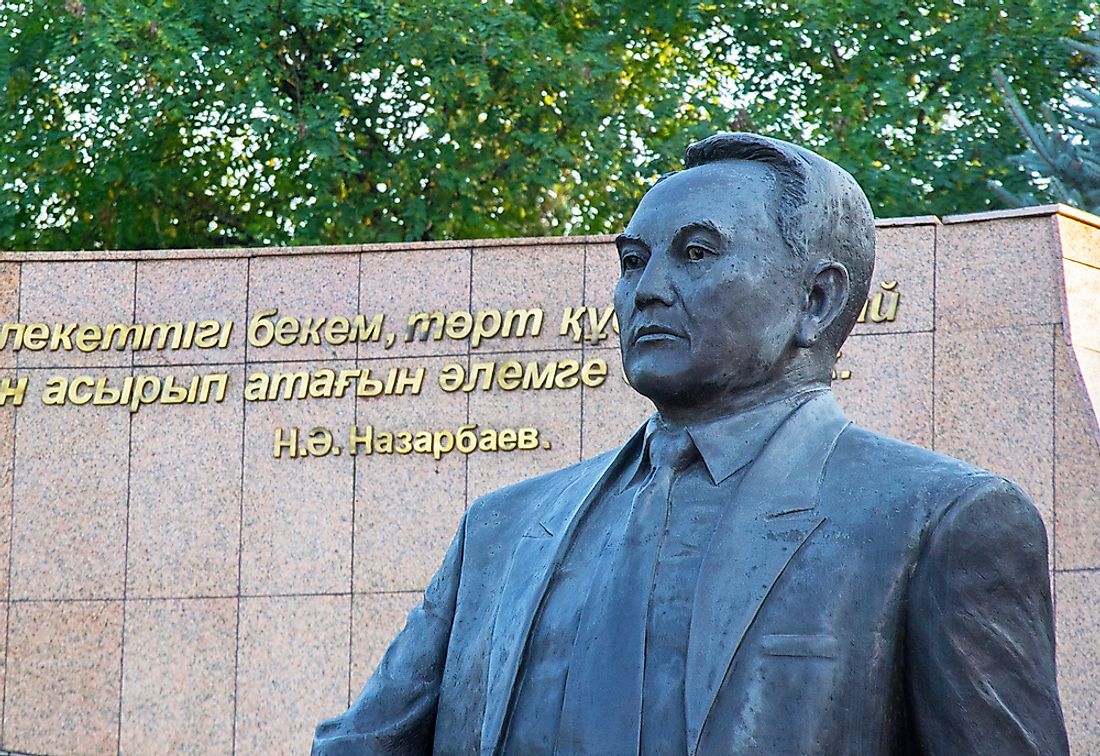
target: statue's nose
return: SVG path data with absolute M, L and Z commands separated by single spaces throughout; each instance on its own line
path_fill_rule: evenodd
M 639 278 L 634 294 L 635 307 L 642 308 L 656 303 L 671 305 L 675 299 L 675 294 L 672 284 L 667 255 L 654 253 L 648 260 Z

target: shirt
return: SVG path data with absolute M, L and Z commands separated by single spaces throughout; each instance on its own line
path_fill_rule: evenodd
M 686 753 L 684 679 L 689 625 L 698 571 L 710 539 L 747 468 L 779 425 L 816 391 L 807 391 L 732 415 L 686 426 L 699 456 L 674 479 L 664 532 L 660 540 L 647 626 L 643 692 L 641 750 L 646 753 Z M 570 659 L 595 564 L 606 552 L 610 533 L 630 512 L 632 500 L 651 467 L 648 458 L 649 438 L 665 422 L 656 415 L 648 423 L 640 455 L 618 461 L 617 468 L 581 516 L 573 541 L 551 579 L 541 610 L 533 626 L 521 668 L 505 741 L 506 753 L 550 753 L 555 747 Z

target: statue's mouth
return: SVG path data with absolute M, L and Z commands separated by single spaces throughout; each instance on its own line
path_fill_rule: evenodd
M 635 333 L 634 343 L 650 343 L 668 340 L 684 338 L 684 335 L 666 326 L 653 324 L 648 324 L 637 329 Z

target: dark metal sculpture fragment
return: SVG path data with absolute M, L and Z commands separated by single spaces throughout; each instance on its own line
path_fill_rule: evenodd
M 1014 484 L 962 462 L 854 427 L 828 390 L 834 361 L 867 296 L 874 259 L 874 225 L 867 199 L 851 176 L 822 157 L 789 143 L 749 134 L 719 134 L 689 147 L 685 169 L 665 177 L 645 195 L 617 243 L 622 273 L 615 294 L 624 368 L 632 386 L 653 401 L 658 413 L 618 450 L 490 494 L 472 503 L 432 584 L 349 711 L 318 726 L 313 754 L 804 754 L 1067 754 L 1068 747 L 1057 691 L 1045 528 L 1034 507 Z

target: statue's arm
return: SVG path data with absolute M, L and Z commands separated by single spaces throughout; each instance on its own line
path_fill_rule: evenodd
M 430 754 L 432 750 L 436 710 L 456 603 L 463 552 L 466 520 L 465 516 L 440 567 L 425 592 L 422 601 L 410 612 L 406 625 L 389 647 L 379 665 L 351 707 L 340 715 L 317 726 L 312 752 L 312 756 L 357 756 Z
M 1047 539 L 1042 519 L 1025 495 L 1009 482 L 991 475 L 980 477 L 949 507 L 929 535 L 911 581 L 907 623 L 906 660 L 913 732 L 923 754 L 1063 755 L 1069 752 L 1056 684 L 1053 615 L 1047 568 Z

